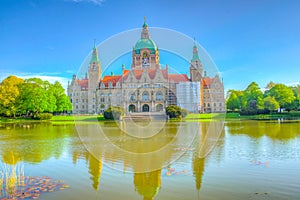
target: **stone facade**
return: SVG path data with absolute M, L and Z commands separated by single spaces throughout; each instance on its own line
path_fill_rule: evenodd
M 147 23 L 144 22 L 140 39 L 136 43 L 132 51 L 132 62 L 131 69 L 125 69 L 123 64 L 121 75 L 102 76 L 102 72 L 96 46 L 94 45 L 92 56 L 88 69 L 87 76 L 82 79 L 78 79 L 74 74 L 71 82 L 68 87 L 68 94 L 73 105 L 73 113 L 90 114 L 103 112 L 110 106 L 122 106 L 128 112 L 163 112 L 168 105 L 178 105 L 176 88 L 177 84 L 182 83 L 198 82 L 200 86 L 199 94 L 193 97 L 198 99 L 192 102 L 199 102 L 200 106 L 195 106 L 195 110 L 188 110 L 192 112 L 225 112 L 224 91 L 223 84 L 218 76 L 211 78 L 202 75 L 202 64 L 198 55 L 198 50 L 196 45 L 194 45 L 190 68 L 190 80 L 186 74 L 168 74 L 168 66 L 162 69 L 159 60 L 159 52 L 155 43 L 150 37 Z

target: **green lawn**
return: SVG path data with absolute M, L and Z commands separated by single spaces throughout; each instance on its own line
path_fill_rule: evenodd
M 269 114 L 249 115 L 241 115 L 238 113 L 213 113 L 193 114 L 188 114 L 185 119 L 185 120 L 189 121 L 200 120 L 202 121 L 206 119 L 206 120 L 211 119 L 222 119 L 222 118 L 227 120 L 234 119 L 245 119 L 260 120 L 264 120 L 264 119 L 268 120 L 281 118 L 292 119 L 300 119 L 300 112 L 298 111 L 294 111 L 292 112 L 277 113 Z
M 51 120 L 52 121 L 75 121 L 73 120 L 78 121 L 92 121 L 96 120 L 101 121 L 105 120 L 103 116 L 104 115 L 84 115 L 68 116 L 63 116 L 59 115 L 57 116 L 53 116 Z
M 275 113 L 271 114 L 251 115 L 241 115 L 238 113 L 213 113 L 193 114 L 189 114 L 182 120 L 185 121 L 208 121 L 221 119 L 230 120 L 234 120 L 236 119 L 241 120 L 245 119 L 256 120 L 277 120 L 278 118 L 282 118 L 296 120 L 300 119 L 300 111 L 291 111 L 293 112 Z M 72 124 L 76 122 L 84 123 L 102 121 L 109 121 L 104 118 L 103 115 L 74 115 L 76 116 L 68 115 L 58 115 L 52 117 L 51 122 L 57 124 Z M 35 122 L 39 120 L 34 120 L 30 118 L 16 118 L 16 119 L 0 117 L 0 123 L 18 123 L 26 121 L 31 121 Z M 173 119 L 170 121 L 181 121 L 180 119 Z M 48 120 L 42 120 L 45 121 L 50 121 Z

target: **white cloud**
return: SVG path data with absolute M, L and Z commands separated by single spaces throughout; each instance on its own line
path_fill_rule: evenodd
M 290 86 L 296 86 L 300 85 L 300 82 L 294 82 L 292 83 L 288 83 L 285 85 Z
M 88 3 L 92 3 L 99 6 L 103 4 L 105 1 L 106 0 L 66 0 L 64 1 L 78 3 L 84 2 Z

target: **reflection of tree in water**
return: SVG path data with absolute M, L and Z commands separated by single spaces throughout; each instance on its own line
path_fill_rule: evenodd
M 134 183 L 135 189 L 140 195 L 144 197 L 144 200 L 152 200 L 157 194 L 160 188 L 161 184 L 161 170 L 157 170 L 157 171 L 142 173 L 134 173 Z
M 299 122 L 295 121 L 282 121 L 284 122 L 278 121 L 238 121 L 240 122 L 233 121 L 235 122 L 230 122 L 226 123 L 226 126 L 229 134 L 244 134 L 254 138 L 259 138 L 265 135 L 273 139 L 283 140 L 288 139 L 294 138 L 299 134 L 300 134 Z
M 0 147 L 0 153 L 2 156 L 2 160 L 4 163 L 11 164 L 11 151 L 14 155 L 15 162 L 22 161 L 32 163 L 39 163 L 52 157 L 59 158 L 63 151 L 66 142 L 65 138 L 70 137 L 73 133 L 73 129 L 67 128 L 64 126 L 53 126 L 47 123 L 21 123 L 17 124 L 6 124 L 3 126 L 1 126 Z

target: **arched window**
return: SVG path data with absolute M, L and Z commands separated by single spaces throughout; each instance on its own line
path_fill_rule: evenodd
M 156 100 L 158 101 L 162 101 L 163 99 L 162 91 L 161 93 L 160 91 L 156 93 Z
M 116 96 L 117 102 L 119 102 L 120 104 L 121 100 L 121 93 L 117 93 Z
M 210 103 L 208 103 L 207 106 L 210 107 Z
M 117 82 L 116 87 L 116 88 L 120 88 L 120 82 Z
M 129 96 L 129 101 L 135 101 L 136 99 L 135 93 L 131 93 Z
M 144 93 L 143 91 L 142 97 L 142 101 L 149 101 L 150 100 L 149 97 L 149 93 L 145 91 Z
M 108 101 L 111 102 L 112 93 L 109 93 L 108 96 Z
M 100 102 L 104 102 L 105 100 L 105 95 L 102 93 L 100 96 Z

